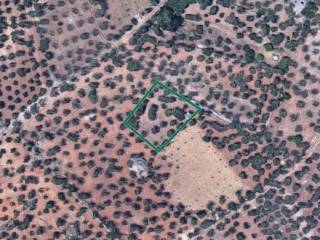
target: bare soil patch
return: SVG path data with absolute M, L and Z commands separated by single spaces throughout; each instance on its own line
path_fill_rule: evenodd
M 179 134 L 178 134 L 176 138 L 164 151 L 168 156 L 173 165 L 171 175 L 167 183 L 168 191 L 172 192 L 173 201 L 181 202 L 188 207 L 192 209 L 198 209 L 202 207 L 205 207 L 208 201 L 218 201 L 220 194 L 225 195 L 227 199 L 232 200 L 236 197 L 234 193 L 239 189 L 244 187 L 237 175 L 228 167 L 227 162 L 223 158 L 222 154 L 209 143 L 205 143 L 201 138 L 201 129 L 197 126 L 189 126 Z

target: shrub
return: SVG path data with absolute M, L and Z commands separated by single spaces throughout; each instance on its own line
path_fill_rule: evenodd
M 245 60 L 247 63 L 251 63 L 254 62 L 255 56 L 255 51 L 252 49 L 247 45 L 245 45 L 243 49 L 244 49 L 245 53 Z
M 216 15 L 217 14 L 219 10 L 219 6 L 215 5 L 211 7 L 209 13 L 211 15 Z
M 284 74 L 288 72 L 289 71 L 290 59 L 289 57 L 285 56 L 284 56 L 276 66 L 275 68 L 279 70 L 280 70 L 281 74 Z
M 47 51 L 49 48 L 49 41 L 51 41 L 47 38 L 41 38 L 40 43 L 40 45 L 39 50 L 43 52 Z
M 205 8 L 211 5 L 212 5 L 213 1 L 211 0 L 197 0 L 197 1 L 201 6 Z
M 258 61 L 259 62 L 264 60 L 264 55 L 259 53 L 259 54 L 256 55 L 256 61 Z
M 303 136 L 300 134 L 296 134 L 298 135 L 292 135 L 288 137 L 288 141 L 293 142 L 297 145 L 300 145 L 301 144 L 303 140 Z
M 201 17 L 199 15 L 191 14 L 186 14 L 185 17 L 187 20 L 194 21 L 198 21 L 196 22 L 201 21 Z
M 183 18 L 180 16 L 176 15 L 172 9 L 167 7 L 162 7 L 160 11 L 155 17 L 155 19 L 157 23 L 160 27 L 161 28 L 165 30 L 174 32 L 181 26 L 183 22 Z
M 272 37 L 271 35 L 270 40 L 272 44 L 277 46 L 281 44 L 283 41 L 285 37 L 286 36 L 282 33 L 277 33 L 279 34 L 272 34 Z
M 315 3 L 311 1 L 309 1 L 306 6 L 301 12 L 301 14 L 307 18 L 313 18 L 316 14 L 318 10 L 318 8 L 316 4 L 317 3 Z
M 214 49 L 212 48 L 206 48 L 202 49 L 203 54 L 207 56 L 210 56 L 214 51 Z
M 180 16 L 189 5 L 190 4 L 196 2 L 193 0 L 178 0 L 180 1 L 174 0 L 168 0 L 166 4 L 164 5 L 174 11 L 175 14 L 179 16 Z
M 127 69 L 130 71 L 140 71 L 138 70 L 142 69 L 142 67 L 139 61 L 131 59 L 129 60 L 128 61 Z
M 271 51 L 275 48 L 274 47 L 272 43 L 268 43 L 264 44 L 264 47 L 266 51 Z

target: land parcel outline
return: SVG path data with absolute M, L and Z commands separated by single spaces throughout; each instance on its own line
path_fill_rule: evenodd
M 128 115 L 124 121 L 124 125 L 128 128 L 149 146 L 157 152 L 162 151 L 174 138 L 177 134 L 187 126 L 190 122 L 201 110 L 201 109 L 198 105 L 175 90 L 159 81 L 155 81 L 143 97 Z

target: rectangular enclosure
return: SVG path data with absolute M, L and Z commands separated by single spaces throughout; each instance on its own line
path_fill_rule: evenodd
M 198 105 L 169 87 L 158 81 L 157 80 L 129 114 L 124 123 L 126 127 L 130 129 L 157 152 L 160 152 L 165 146 L 169 144 L 172 140 L 192 119 L 201 110 Z

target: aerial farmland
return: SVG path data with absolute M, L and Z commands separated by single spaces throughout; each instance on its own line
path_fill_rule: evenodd
M 0 8 L 0 239 L 9 240 L 320 240 L 320 0 L 312 0 L 114 0 L 1 0 Z

